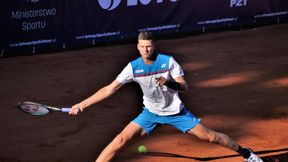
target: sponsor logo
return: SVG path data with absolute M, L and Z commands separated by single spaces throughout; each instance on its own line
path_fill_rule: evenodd
M 98 0 L 99 4 L 101 7 L 102 8 L 106 10 L 112 10 L 119 6 L 119 5 L 121 1 L 122 0 Z
M 119 6 L 121 2 L 121 0 L 98 0 L 99 4 L 102 9 L 110 11 L 113 10 Z M 151 4 L 149 3 L 153 0 L 127 0 L 126 6 L 128 7 L 140 5 L 146 5 Z M 156 0 L 157 5 L 158 4 L 163 3 L 164 0 Z M 171 2 L 175 2 L 179 0 L 177 0 L 169 0 Z M 167 1 L 169 1 L 167 0 L 165 0 Z
M 166 66 L 166 64 L 162 64 L 161 67 L 161 68 L 165 68 Z
M 240 7 L 247 6 L 247 4 L 248 0 L 230 0 L 230 8 L 235 7 Z
M 140 70 L 136 70 L 135 73 L 143 73 L 145 71 L 142 69 Z

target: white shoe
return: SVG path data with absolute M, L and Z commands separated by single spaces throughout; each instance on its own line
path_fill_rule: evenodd
M 250 153 L 250 157 L 246 159 L 244 159 L 244 162 L 263 162 L 263 160 L 256 155 L 253 151 L 249 149 L 251 154 Z

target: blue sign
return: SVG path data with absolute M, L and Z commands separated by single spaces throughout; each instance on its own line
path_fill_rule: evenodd
M 276 23 L 287 22 L 288 18 L 288 0 L 282 0 L 221 0 L 214 1 L 206 0 L 80 0 L 60 1 L 56 0 L 14 0 L 10 1 L 1 2 L 1 13 L 0 17 L 2 21 L 0 43 L 0 53 L 2 57 L 23 54 L 27 54 L 40 53 L 51 50 L 59 50 L 63 49 L 89 45 L 93 46 L 99 42 L 105 42 L 135 38 L 140 31 L 153 31 L 156 35 L 186 32 L 203 31 L 210 29 L 235 26 L 260 24 L 265 22 Z

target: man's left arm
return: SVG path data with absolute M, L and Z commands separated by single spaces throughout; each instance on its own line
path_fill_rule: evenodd
M 188 85 L 184 77 L 183 76 L 179 76 L 181 77 L 178 77 L 174 79 L 176 83 L 180 84 L 180 89 L 177 91 L 184 92 L 188 92 L 189 88 L 188 89 Z
M 186 81 L 183 76 L 180 76 L 173 79 L 176 81 L 170 80 L 168 80 L 163 77 L 156 78 L 157 80 L 157 84 L 161 86 L 165 85 L 166 86 L 176 91 L 185 92 L 189 91 L 188 90 L 188 86 Z
M 180 65 L 177 63 L 173 57 L 170 57 L 169 64 L 170 74 L 173 79 L 174 80 L 167 80 L 167 79 L 162 77 L 158 78 L 156 78 L 157 80 L 157 84 L 162 85 L 160 86 L 164 85 L 176 91 L 183 92 L 187 92 L 188 90 L 188 86 L 186 80 L 184 78 L 184 72 Z

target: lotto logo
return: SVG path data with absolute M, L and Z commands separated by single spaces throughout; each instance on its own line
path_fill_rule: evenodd
M 98 0 L 99 4 L 102 9 L 108 10 L 110 10 L 108 11 L 113 10 L 117 7 L 118 7 L 121 2 L 121 0 Z M 126 2 L 127 7 L 140 5 L 147 5 L 153 0 L 127 0 L 127 4 Z M 157 4 L 162 3 L 163 3 L 164 0 L 157 0 Z M 172 2 L 176 2 L 178 0 L 168 0 Z
M 98 0 L 99 3 L 101 7 L 102 8 L 106 10 L 112 10 L 116 8 L 120 4 L 121 0 Z
M 247 1 L 249 0 L 230 0 L 230 7 L 240 7 L 247 6 Z

